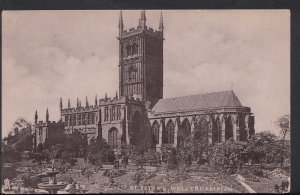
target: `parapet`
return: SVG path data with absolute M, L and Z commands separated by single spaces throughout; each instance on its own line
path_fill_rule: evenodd
M 131 28 L 128 30 L 123 30 L 122 33 L 122 38 L 124 38 L 137 34 L 141 33 L 142 31 L 146 31 L 145 32 L 150 34 L 154 36 L 162 38 L 163 36 L 163 32 L 162 32 L 158 30 L 154 30 L 154 29 L 149 27 L 145 27 L 145 29 L 141 28 L 142 27 L 139 27 L 135 28 Z

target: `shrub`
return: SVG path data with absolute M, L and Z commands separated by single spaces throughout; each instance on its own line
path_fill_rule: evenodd
M 168 154 L 167 161 L 167 169 L 169 170 L 173 170 L 177 168 L 178 166 L 177 151 L 175 148 L 171 148 L 171 149 Z
M 103 140 L 99 139 L 94 139 L 96 140 L 91 140 L 91 143 L 88 148 L 88 159 L 90 163 L 94 165 L 95 164 L 100 162 L 101 163 L 113 163 L 115 159 L 114 153 L 111 147 Z
M 255 176 L 250 172 L 252 171 L 247 170 L 246 171 L 242 171 L 241 174 L 241 175 L 247 179 L 248 180 L 254 182 L 260 182 L 260 180 Z
M 121 176 L 127 173 L 126 172 L 125 170 L 113 169 L 106 169 L 103 174 L 103 176 L 109 177 L 113 178 Z

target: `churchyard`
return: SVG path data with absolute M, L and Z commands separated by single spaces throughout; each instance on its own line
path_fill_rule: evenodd
M 244 178 L 244 182 L 257 192 L 287 192 L 287 189 L 281 190 L 281 182 L 288 180 L 289 173 L 280 168 L 270 167 L 267 169 L 261 169 L 258 165 L 246 166 L 236 174 L 229 174 L 220 170 L 211 169 L 209 165 L 205 164 L 199 166 L 194 163 L 187 169 L 183 167 L 175 170 L 167 170 L 167 164 L 163 164 L 156 166 L 139 166 L 132 164 L 125 167 L 121 166 L 117 167 L 113 165 L 106 165 L 98 166 L 87 163 L 81 157 L 76 164 L 72 166 L 68 163 L 62 164 L 59 159 L 55 162 L 54 169 L 60 170 L 56 177 L 58 182 L 66 182 L 69 184 L 74 183 L 74 190 L 69 190 L 61 189 L 56 193 L 96 193 L 113 192 L 118 193 L 126 192 L 139 193 L 150 192 L 157 193 L 162 192 L 185 193 L 216 193 L 220 192 L 227 193 L 236 193 L 241 192 L 246 193 L 250 191 L 239 182 L 238 175 Z M 10 192 L 19 193 L 49 193 L 37 187 L 37 183 L 42 182 L 48 182 L 47 176 L 38 177 L 45 171 L 47 167 L 51 167 L 51 163 L 38 164 L 28 160 L 16 164 L 16 177 L 9 180 L 12 187 Z M 277 191 L 274 187 L 276 184 L 280 186 Z M 263 171 L 261 175 L 258 170 Z
M 20 193 L 50 193 L 54 194 L 71 193 L 142 193 L 146 192 L 153 193 L 179 192 L 196 193 L 233 193 L 264 192 L 268 193 L 275 192 L 280 193 L 289 192 L 290 186 L 290 141 L 281 139 L 269 132 L 263 132 L 257 133 L 246 142 L 236 141 L 230 138 L 225 142 L 210 144 L 206 136 L 201 136 L 201 139 L 195 139 L 194 135 L 186 139 L 186 143 L 179 147 L 165 144 L 158 150 L 132 145 L 122 145 L 118 147 L 111 147 L 104 139 L 94 139 L 87 145 L 86 137 L 78 132 L 65 137 L 64 142 L 53 144 L 47 143 L 36 148 L 24 152 L 24 148 L 31 148 L 30 136 L 24 136 L 20 134 L 6 138 L 3 143 L 3 155 L 2 192 L 11 194 Z

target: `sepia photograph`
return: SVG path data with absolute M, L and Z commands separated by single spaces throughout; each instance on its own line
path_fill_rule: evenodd
M 2 175 L 2 194 L 78 194 L 101 193 L 289 193 L 291 189 L 290 96 L 291 15 L 289 9 L 255 9 L 215 10 L 196 9 L 190 10 L 178 9 L 146 10 L 125 9 L 121 10 L 6 10 L 2 12 Z

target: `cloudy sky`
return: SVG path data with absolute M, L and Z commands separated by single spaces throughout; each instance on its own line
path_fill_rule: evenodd
M 163 10 L 165 28 L 164 57 L 164 97 L 171 97 L 233 89 L 243 105 L 251 107 L 256 119 L 255 127 L 257 131 L 270 130 L 277 133 L 278 129 L 274 123 L 280 116 L 290 112 L 290 13 L 286 10 L 173 10 Z M 49 108 L 50 120 L 59 120 L 59 98 L 62 97 L 64 106 L 68 105 L 66 99 L 71 98 L 71 105 L 75 106 L 77 96 L 84 102 L 87 95 L 90 103 L 94 103 L 95 95 L 102 99 L 107 91 L 108 96 L 113 96 L 118 88 L 118 27 L 119 10 L 103 11 L 4 11 L 2 16 L 2 58 L 2 136 L 7 135 L 14 121 L 20 116 L 30 121 L 34 121 L 34 111 L 38 110 L 39 120 L 44 120 L 47 107 Z M 123 16 L 125 29 L 136 27 L 140 16 L 140 11 L 123 10 Z M 160 10 L 146 10 L 147 26 L 158 29 Z

